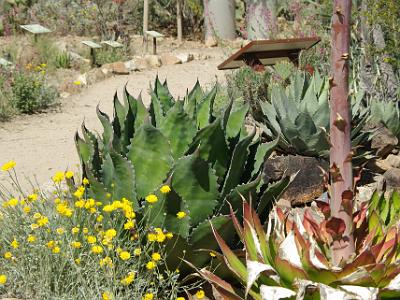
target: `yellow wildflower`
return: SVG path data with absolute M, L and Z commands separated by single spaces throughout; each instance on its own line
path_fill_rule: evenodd
M 93 253 L 98 254 L 102 253 L 103 252 L 103 248 L 101 246 L 97 245 L 96 245 L 92 247 L 91 250 Z
M 163 185 L 160 189 L 160 191 L 161 193 L 166 194 L 170 192 L 171 190 L 170 186 L 166 185 Z
M 101 216 L 100 214 L 98 217 L 97 215 L 96 221 L 98 222 L 102 222 L 103 218 L 102 214 Z
M 62 216 L 71 217 L 72 215 L 72 208 L 71 210 L 68 206 L 68 203 L 66 201 L 62 201 L 64 202 L 59 203 L 56 207 L 57 212 Z
M 30 225 L 31 230 L 35 230 L 35 229 L 39 228 L 38 224 L 34 224 L 36 223 Z
M 134 228 L 135 224 L 132 220 L 128 220 L 124 225 L 124 229 L 127 230 Z
M 177 297 L 176 300 L 187 300 L 183 297 Z
M 155 268 L 157 264 L 156 263 L 155 261 L 149 261 L 148 263 L 147 261 L 146 268 L 149 270 L 151 270 Z
M 161 259 L 161 255 L 157 252 L 153 253 L 151 256 L 153 261 L 157 261 L 156 262 L 160 260 Z
M 34 219 L 39 219 L 43 216 L 39 213 L 35 213 L 33 216 Z
M 67 171 L 65 174 L 65 178 L 69 179 L 73 178 L 74 174 L 72 171 Z
M 28 206 L 24 206 L 23 210 L 27 215 L 31 210 L 32 209 Z
M 211 251 L 210 253 L 209 251 L 209 255 L 212 257 L 216 257 L 216 254 L 215 253 Z
M 84 234 L 87 234 L 89 231 L 90 230 L 86 227 L 84 227 L 82 231 L 83 231 Z
M 103 211 L 106 212 L 112 212 L 117 209 L 115 207 L 113 204 L 107 204 L 109 205 L 105 205 L 103 208 Z
M 52 180 L 56 183 L 60 183 L 64 178 L 64 173 L 60 171 L 56 172 L 54 176 L 53 175 Z
M 53 249 L 55 247 L 56 243 L 56 242 L 52 240 L 47 243 L 46 242 L 46 246 L 50 249 Z
M 72 233 L 75 234 L 79 233 L 80 229 L 77 227 L 73 227 L 71 230 Z
M 157 237 L 156 234 L 152 233 L 150 233 L 147 235 L 147 239 L 149 242 L 153 242 L 156 241 Z
M 38 219 L 37 224 L 40 227 L 42 227 L 48 224 L 48 222 L 49 222 L 47 217 L 43 216 L 42 216 Z
M 11 259 L 12 257 L 12 253 L 10 252 L 5 252 L 4 254 L 4 258 L 7 259 Z
M 100 259 L 100 263 L 99 261 L 101 267 L 105 266 L 106 265 L 110 267 L 111 268 L 113 267 L 113 263 L 111 258 L 107 256 L 104 258 Z
M 84 195 L 85 189 L 83 186 L 80 186 L 73 194 L 76 198 L 80 199 Z
M 89 244 L 93 244 L 97 242 L 97 238 L 94 236 L 89 236 L 88 235 L 87 240 Z
M 147 196 L 146 196 L 145 200 L 149 203 L 156 203 L 158 201 L 158 197 L 156 195 L 152 194 L 151 194 Z
M 83 208 L 85 205 L 85 201 L 81 199 L 81 200 L 76 201 L 75 203 L 75 207 L 79 208 Z
M 64 232 L 65 234 L 65 229 L 63 228 L 57 228 L 56 230 L 57 234 L 62 235 Z
M 28 195 L 28 200 L 33 202 L 37 200 L 38 199 L 38 195 L 35 193 L 31 193 L 33 194 Z
M 141 249 L 139 248 L 135 248 L 133 253 L 134 253 L 135 256 L 140 256 L 141 253 Z
M 108 240 L 112 240 L 116 235 L 117 233 L 115 229 L 110 229 L 105 232 L 105 236 Z
M 128 276 L 127 276 L 121 280 L 121 282 L 123 285 L 127 285 L 131 284 L 134 280 L 135 276 L 135 273 L 133 272 L 128 273 Z
M 81 263 L 81 259 L 79 258 L 77 258 L 74 260 L 77 265 L 79 265 Z
M 52 250 L 52 251 L 54 254 L 58 254 L 60 252 L 60 248 L 57 246 L 55 246 Z
M 73 241 L 72 243 L 71 241 L 71 246 L 76 249 L 77 249 L 81 248 L 82 244 L 81 246 L 81 242 L 77 241 Z
M 36 241 L 36 237 L 33 235 L 28 235 L 27 240 L 29 243 L 34 243 Z
M 143 296 L 143 300 L 153 300 L 154 296 L 153 293 L 146 293 L 144 297 Z
M 7 276 L 3 274 L 1 274 L 0 277 L 0 284 L 4 285 L 7 281 Z
M 205 296 L 205 292 L 202 290 L 198 290 L 196 293 L 197 300 L 198 299 L 203 299 Z
M 121 259 L 125 261 L 129 259 L 131 257 L 130 253 L 126 251 L 122 251 L 119 255 Z
M 16 166 L 16 162 L 13 160 L 11 160 L 6 163 L 2 165 L 1 169 L 4 171 L 8 171 L 12 169 Z
M 171 232 L 166 233 L 165 235 L 168 239 L 172 239 L 173 237 L 173 233 Z
M 106 291 L 106 293 L 105 291 L 102 295 L 102 299 L 105 300 L 111 300 L 112 298 L 111 294 L 110 293 Z
M 84 179 L 83 177 L 82 183 L 84 186 L 89 184 L 89 180 L 85 177 Z
M 181 211 L 176 214 L 178 219 L 182 219 L 186 217 L 186 212 L 182 211 Z
M 19 245 L 18 241 L 14 238 L 12 242 L 9 244 L 15 249 L 16 249 L 20 246 Z
M 74 81 L 73 84 L 79 86 L 81 85 L 81 82 L 77 80 L 78 81 Z

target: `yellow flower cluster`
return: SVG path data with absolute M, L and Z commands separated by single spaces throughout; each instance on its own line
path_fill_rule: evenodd
M 1 169 L 3 170 L 1 171 L 8 171 L 12 169 L 16 166 L 16 162 L 13 160 L 11 160 L 2 165 Z
M 126 285 L 130 285 L 133 282 L 135 278 L 135 273 L 133 272 L 129 272 L 127 276 L 122 279 L 121 282 L 122 284 L 128 286 Z
M 57 212 L 62 216 L 69 217 L 71 217 L 73 213 L 73 211 L 69 206 L 67 201 L 61 201 L 56 207 Z

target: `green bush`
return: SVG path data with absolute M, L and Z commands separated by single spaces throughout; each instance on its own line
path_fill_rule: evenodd
M 12 93 L 12 104 L 20 113 L 32 113 L 47 108 L 55 102 L 58 96 L 57 90 L 46 83 L 44 76 L 44 70 L 32 71 L 34 72 L 19 70 L 14 73 L 14 75 L 11 89 Z
M 69 69 L 71 66 L 72 58 L 70 54 L 66 51 L 62 51 L 57 54 L 55 58 L 55 67 L 58 68 Z

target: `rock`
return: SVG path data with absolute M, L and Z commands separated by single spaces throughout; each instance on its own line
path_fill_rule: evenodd
M 61 94 L 60 92 L 60 97 L 64 99 L 69 97 L 71 94 L 67 92 L 62 92 Z
M 68 51 L 69 56 L 70 54 L 71 60 L 71 64 L 72 68 L 76 69 L 80 69 L 81 67 L 86 65 L 88 66 L 92 65 L 91 64 L 90 60 L 85 58 L 74 52 L 70 51 Z
M 176 56 L 181 62 L 182 63 L 186 63 L 191 61 L 194 60 L 194 56 L 193 54 L 185 53 L 179 53 L 181 54 L 177 54 Z
M 145 70 L 149 67 L 148 66 L 146 59 L 143 57 L 136 57 L 134 60 L 136 69 L 140 71 Z
M 103 73 L 106 75 L 111 72 L 118 75 L 129 75 L 129 71 L 126 67 L 124 62 L 113 62 L 115 63 L 110 63 L 102 65 L 101 69 L 103 70 L 104 69 Z
M 88 85 L 90 85 L 105 79 L 109 78 L 112 74 L 109 70 L 105 68 L 105 72 L 102 71 L 104 70 L 100 68 L 96 68 L 87 72 L 87 81 Z
M 387 160 L 377 159 L 372 159 L 370 160 L 369 160 L 366 166 L 367 168 L 373 172 L 377 173 L 382 174 L 386 171 L 390 169 L 392 167 L 385 161 Z
M 400 168 L 392 168 L 387 171 L 383 175 L 386 181 L 388 188 L 400 188 Z
M 395 155 L 391 154 L 389 154 L 385 160 L 385 162 L 393 168 L 400 168 L 400 156 Z
M 135 60 L 131 60 L 124 62 L 125 68 L 131 72 L 133 71 L 137 71 L 141 70 L 139 69 L 137 64 Z
M 218 44 L 217 40 L 212 37 L 207 37 L 209 38 L 206 38 L 205 42 L 205 46 L 208 47 L 216 47 Z
M 328 162 L 312 157 L 288 155 L 290 156 L 278 156 L 270 158 L 265 162 L 264 170 L 265 180 L 268 181 L 275 181 L 281 179 L 285 173 L 288 175 L 292 175 L 299 171 L 296 177 L 281 198 L 290 202 L 292 206 L 295 205 L 304 204 L 312 201 L 322 195 L 324 191 L 324 185 L 322 172 L 318 166 L 322 167 L 324 170 L 328 170 Z
M 161 59 L 162 65 L 174 65 L 182 63 L 182 62 L 178 57 L 173 54 L 169 53 L 164 53 L 161 55 Z
M 146 62 L 148 67 L 153 68 L 157 68 L 161 66 L 162 64 L 160 56 L 156 55 L 146 55 L 145 58 Z
M 85 73 L 80 75 L 79 75 L 75 82 L 80 82 L 80 85 L 87 85 L 87 74 Z
M 371 148 L 376 151 L 376 154 L 380 157 L 386 157 L 395 147 L 398 143 L 398 139 L 385 127 L 380 127 L 377 131 L 375 135 L 373 136 L 371 144 Z

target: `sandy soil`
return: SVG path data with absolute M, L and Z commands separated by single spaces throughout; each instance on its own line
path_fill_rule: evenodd
M 0 123 L 0 165 L 7 161 L 12 159 L 17 162 L 16 170 L 20 177 L 37 178 L 37 182 L 41 185 L 47 182 L 54 173 L 59 170 L 71 169 L 75 171 L 79 170 L 79 159 L 76 152 L 73 137 L 84 119 L 88 128 L 98 131 L 101 127 L 96 115 L 95 108 L 100 102 L 100 109 L 111 115 L 112 109 L 112 97 L 116 89 L 120 92 L 125 83 L 128 82 L 128 89 L 133 95 L 137 95 L 142 91 L 144 101 L 148 103 L 149 99 L 147 92 L 149 86 L 154 80 L 157 73 L 162 80 L 167 77 L 168 84 L 172 94 L 176 97 L 185 95 L 187 88 L 191 88 L 195 84 L 197 77 L 203 86 L 211 85 L 217 77 L 220 82 L 224 81 L 224 73 L 217 70 L 217 66 L 225 56 L 222 50 L 216 49 L 202 49 L 203 53 L 209 54 L 210 58 L 202 61 L 197 60 L 181 65 L 164 66 L 158 69 L 137 72 L 126 76 L 113 77 L 84 89 L 82 93 L 62 100 L 61 106 L 58 111 L 40 114 L 19 116 L 7 123 Z M 6 174 L 0 171 L 0 182 L 5 182 Z M 20 180 L 26 182 L 21 185 L 28 187 L 26 180 Z

